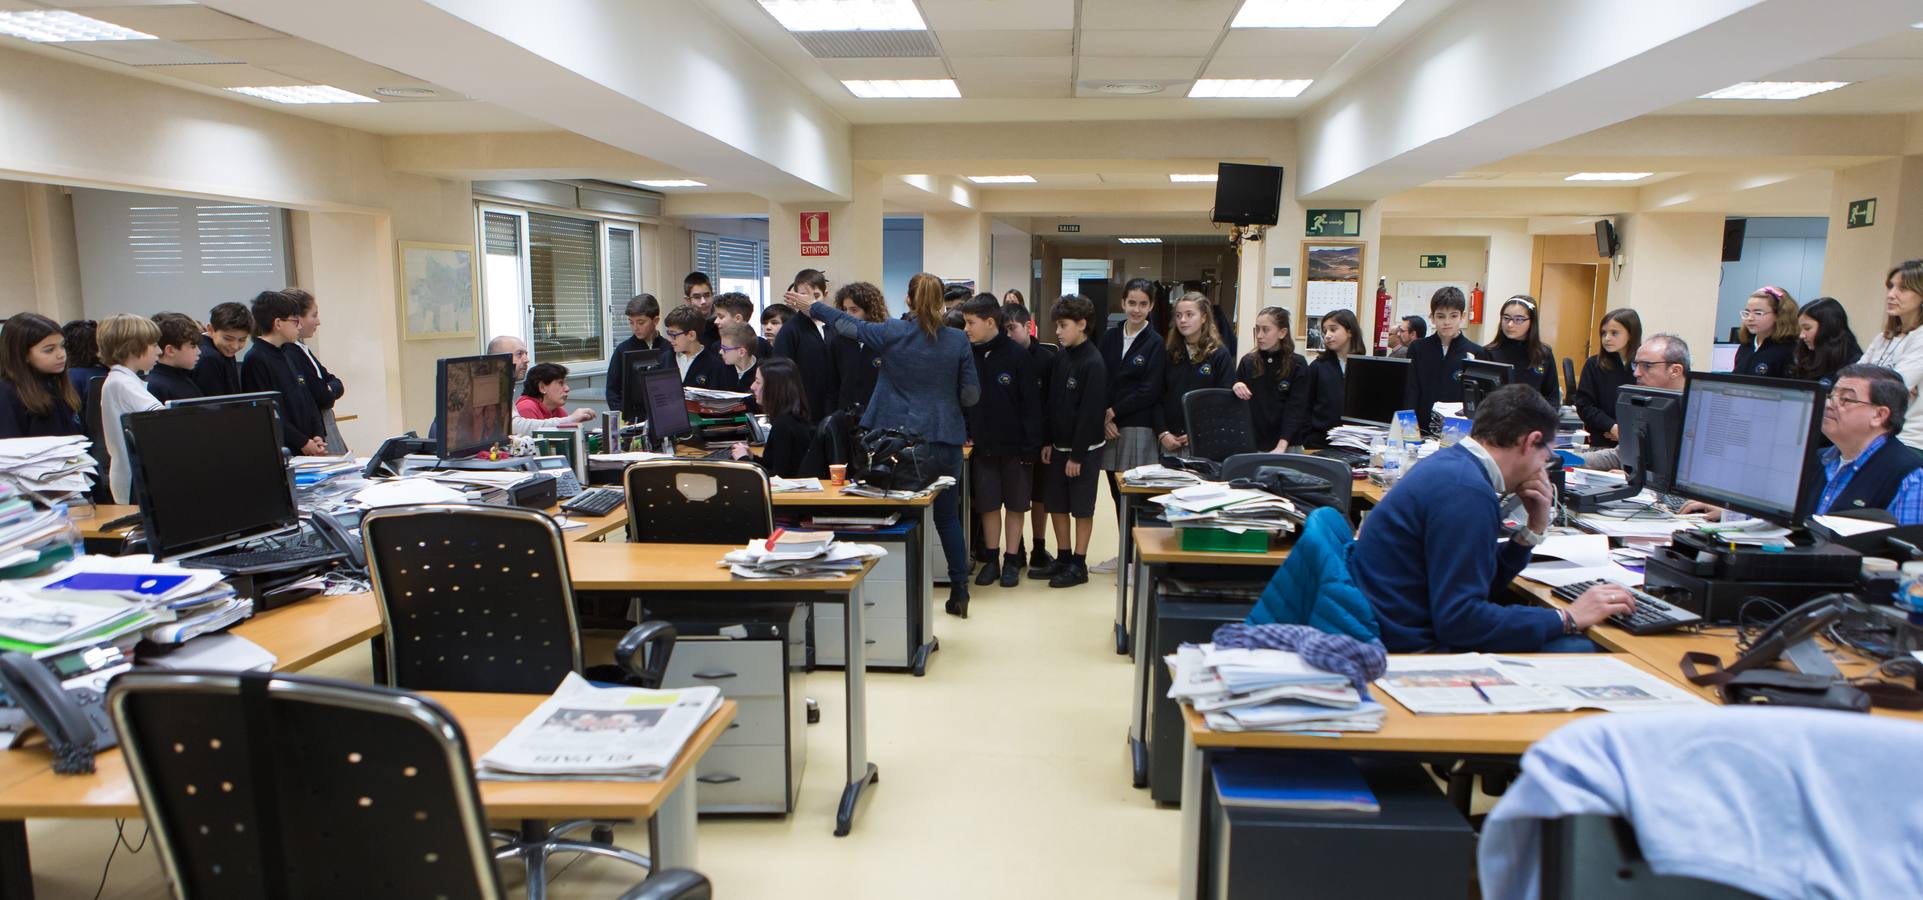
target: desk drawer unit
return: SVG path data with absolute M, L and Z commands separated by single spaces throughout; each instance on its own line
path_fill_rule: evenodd
M 805 617 L 805 606 L 782 604 L 750 625 L 665 615 L 681 629 L 664 682 L 669 687 L 711 685 L 739 704 L 735 721 L 697 766 L 697 806 L 699 813 L 789 813 L 793 808 L 806 762 L 805 703 L 798 674 L 802 670 L 799 638 L 793 635 Z
M 888 551 L 863 581 L 861 592 L 865 613 L 864 630 L 867 640 L 867 664 L 870 669 L 907 669 L 916 667 L 926 609 L 927 590 L 914 590 L 924 568 L 910 553 L 912 534 L 843 535 L 843 539 L 877 544 Z M 813 665 L 837 668 L 845 664 L 844 604 L 814 603 L 813 608 Z

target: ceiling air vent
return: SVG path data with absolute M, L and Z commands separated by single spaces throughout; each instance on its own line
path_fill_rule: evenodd
M 816 32 L 797 32 L 791 35 L 815 58 L 900 58 L 937 57 L 939 53 L 929 33 L 925 31 L 820 31 Z

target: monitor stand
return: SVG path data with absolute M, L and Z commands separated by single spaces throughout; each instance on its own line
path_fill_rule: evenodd
M 1805 639 L 1789 646 L 1783 653 L 1783 658 L 1789 661 L 1794 668 L 1803 674 L 1836 678 L 1841 678 L 1842 674 L 1815 639 Z

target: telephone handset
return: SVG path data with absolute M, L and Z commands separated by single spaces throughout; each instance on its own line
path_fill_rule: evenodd
M 358 574 L 365 574 L 367 569 L 363 542 L 357 533 L 358 529 L 350 526 L 335 515 L 318 511 L 311 518 L 314 528 L 324 540 L 335 549 L 345 553 L 347 557 L 342 563 Z
M 54 771 L 60 774 L 85 774 L 94 772 L 94 757 L 97 752 L 114 747 L 117 739 L 101 693 L 85 688 L 64 689 L 54 675 L 40 662 L 25 654 L 9 651 L 0 653 L 0 685 L 14 704 L 21 708 L 44 735 L 54 755 Z
M 1818 635 L 1843 616 L 1847 610 L 1847 599 L 1841 595 L 1831 594 L 1818 597 L 1802 604 L 1781 616 L 1756 638 L 1750 642 L 1748 648 L 1724 670 L 1732 674 L 1771 663 L 1783 656 L 1792 648 Z

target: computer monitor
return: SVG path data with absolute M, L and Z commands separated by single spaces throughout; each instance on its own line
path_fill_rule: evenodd
M 1403 404 L 1405 388 L 1411 365 L 1407 359 L 1363 356 L 1349 356 L 1345 369 L 1343 422 L 1387 427 Z
M 169 408 L 176 408 L 199 405 L 220 404 L 236 401 L 269 400 L 278 401 L 280 394 L 275 391 L 262 391 L 237 394 L 217 395 L 175 399 L 168 403 Z
M 674 439 L 692 433 L 694 429 L 688 414 L 684 389 L 682 385 L 678 365 L 663 369 L 649 370 L 641 380 L 639 395 L 645 399 L 644 415 L 649 424 L 648 433 L 653 440 Z M 624 408 L 628 401 L 624 395 Z
M 515 387 L 514 368 L 510 354 L 441 358 L 437 364 L 436 406 L 440 427 L 437 434 L 436 455 L 442 459 L 468 457 L 507 442 L 510 432 Z
M 1825 389 L 1816 383 L 1738 375 L 1689 372 L 1685 390 L 1684 415 L 1673 493 L 1794 527 L 1807 515 L 1821 486 L 1821 471 L 1811 464 L 1825 404 Z
M 122 422 L 133 471 L 133 489 L 151 555 L 168 559 L 224 547 L 298 527 L 298 510 L 282 454 L 280 422 L 273 400 L 231 396 L 194 404 L 127 415 Z
M 1677 391 L 1633 385 L 1618 388 L 1617 411 L 1620 461 L 1631 485 L 1639 491 L 1644 488 L 1660 492 L 1669 492 L 1674 484 L 1679 441 L 1683 426 L 1683 394 Z
M 1741 346 L 1739 343 L 1733 343 L 1717 342 L 1712 345 L 1712 364 L 1711 368 L 1713 372 L 1725 373 L 1734 371 L 1736 358 Z
M 648 404 L 645 379 L 649 372 L 665 369 L 676 372 L 678 377 L 679 368 L 674 361 L 672 349 L 644 349 L 624 352 L 621 363 L 623 400 L 621 413 L 624 420 L 637 422 L 648 418 Z
M 1509 364 L 1477 359 L 1464 360 L 1460 374 L 1463 391 L 1463 414 L 1473 417 L 1480 400 L 1502 387 L 1512 382 L 1514 368 Z

